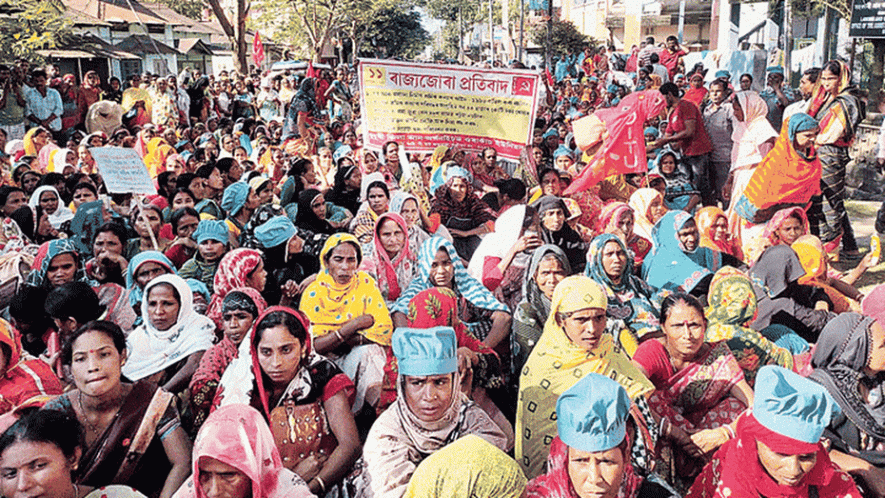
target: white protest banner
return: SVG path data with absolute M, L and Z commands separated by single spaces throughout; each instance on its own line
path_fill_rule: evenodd
M 537 110 L 540 81 L 538 72 L 529 70 L 491 69 L 445 65 L 417 64 L 386 60 L 361 59 L 359 67 L 364 137 L 364 145 L 373 150 L 380 150 L 385 142 L 395 140 L 408 152 L 430 152 L 440 145 L 478 152 L 487 147 L 495 147 L 500 157 L 516 160 L 526 145 L 531 142 L 533 125 Z
M 156 195 L 157 191 L 145 165 L 142 159 L 133 148 L 107 147 L 94 147 L 89 149 L 93 157 L 109 193 L 126 193 Z

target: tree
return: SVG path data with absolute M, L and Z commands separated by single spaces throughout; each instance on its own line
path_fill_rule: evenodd
M 201 17 L 203 8 L 203 4 L 202 0 L 159 0 L 159 2 L 169 7 L 178 13 L 192 19 L 199 20 Z
M 235 0 L 234 11 L 229 15 L 220 4 L 220 0 L 206 0 L 231 44 L 233 55 L 234 69 L 241 74 L 248 74 L 246 35 L 246 19 L 251 6 L 250 0 Z
M 430 41 L 430 36 L 421 24 L 420 14 L 413 9 L 404 12 L 400 9 L 384 8 L 375 14 L 363 38 L 370 47 L 360 46 L 360 49 L 370 48 L 368 54 L 375 57 L 395 57 L 412 58 L 418 55 Z
M 35 51 L 43 49 L 52 49 L 62 45 L 71 34 L 72 22 L 64 16 L 64 7 L 55 1 L 27 0 L 0 0 L 0 30 L 3 34 L 0 38 L 0 52 L 8 57 L 21 57 L 29 59 L 39 58 Z
M 554 19 L 552 25 L 550 55 L 562 55 L 574 53 L 583 50 L 584 46 L 593 44 L 593 40 L 587 36 L 579 32 L 573 24 L 568 20 L 564 20 Z M 539 23 L 531 29 L 531 36 L 534 43 L 545 48 L 545 61 L 547 58 L 547 23 Z

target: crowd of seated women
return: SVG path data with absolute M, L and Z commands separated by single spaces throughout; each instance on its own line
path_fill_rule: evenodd
M 132 140 L 89 135 L 79 164 L 55 167 L 52 138 L 37 130 L 23 144 L 37 155 L 18 154 L 9 185 L 0 186 L 0 296 L 0 489 L 5 498 L 224 497 L 228 498 L 579 497 L 874 497 L 885 498 L 885 285 L 864 294 L 855 284 L 874 259 L 870 255 L 840 274 L 831 239 L 808 214 L 819 177 L 800 176 L 820 166 L 812 136 L 827 126 L 804 113 L 794 114 L 761 148 L 751 142 L 763 116 L 754 91 L 732 96 L 746 136 L 735 143 L 740 166 L 723 185 L 727 198 L 692 184 L 693 157 L 653 140 L 641 158 L 653 160 L 653 172 L 611 172 L 611 143 L 626 126 L 655 126 L 682 104 L 667 89 L 636 92 L 594 116 L 598 140 L 555 106 L 546 108 L 519 162 L 498 161 L 494 147 L 478 152 L 440 146 L 430 154 L 410 154 L 395 141 L 378 151 L 363 147 L 352 128 L 319 122 L 315 78 L 305 78 L 292 100 L 285 125 L 252 117 L 207 129 L 130 123 L 120 129 Z M 134 146 L 157 181 L 157 196 L 107 193 L 89 147 Z M 794 177 L 798 184 L 777 183 L 780 193 L 764 193 L 759 185 Z M 691 140 L 679 131 L 666 133 L 664 143 Z

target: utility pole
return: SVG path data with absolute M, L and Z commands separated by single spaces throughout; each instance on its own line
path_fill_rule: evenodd
M 551 61 L 552 53 L 551 55 L 552 45 L 552 35 L 553 11 L 552 0 L 547 0 L 547 33 L 546 37 L 545 60 L 545 64 L 547 68 L 551 68 Z
M 523 57 L 524 37 L 524 31 L 525 9 L 525 0 L 520 0 L 520 31 L 519 36 L 518 59 L 520 62 L 524 63 Z
M 791 54 L 793 45 L 792 26 L 792 15 L 791 0 L 784 0 L 784 66 L 785 82 L 787 86 L 791 86 Z
M 494 30 L 493 17 L 493 4 L 494 0 L 489 0 L 489 28 L 490 48 L 490 52 L 491 56 L 492 66 L 494 66 L 495 56 Z
M 680 46 L 683 44 L 684 32 L 685 8 L 686 4 L 686 0 L 680 0 L 679 6 L 678 29 L 678 35 L 677 33 L 678 42 Z

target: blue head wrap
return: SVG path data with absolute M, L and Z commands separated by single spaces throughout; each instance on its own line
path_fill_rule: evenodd
M 542 138 L 545 139 L 549 137 L 554 136 L 558 137 L 559 136 L 559 132 L 558 131 L 555 127 L 550 127 L 544 134 Z
M 279 245 L 288 241 L 297 231 L 292 221 L 286 216 L 279 215 L 269 219 L 269 220 L 255 229 L 255 238 L 263 247 L 268 249 Z
M 158 264 L 166 268 L 169 273 L 177 274 L 177 271 L 173 263 L 162 253 L 158 251 L 143 251 L 134 256 L 127 266 L 126 282 L 126 286 L 129 291 L 129 302 L 133 307 L 141 304 L 143 290 L 136 283 L 135 275 L 139 268 L 146 263 L 150 262 Z
M 555 159 L 561 156 L 567 156 L 574 161 L 574 154 L 571 149 L 570 149 L 564 145 L 560 145 L 554 152 L 553 155 L 554 159 Z
M 626 391 L 620 384 L 610 378 L 594 373 L 589 373 L 560 396 L 557 402 L 556 410 L 558 435 L 563 442 L 570 447 L 587 452 L 603 452 L 618 446 L 626 436 L 626 425 L 631 403 Z
M 756 378 L 753 414 L 760 424 L 772 431 L 796 440 L 808 443 L 818 443 L 824 430 L 833 418 L 842 410 L 823 386 L 782 367 L 769 365 L 761 368 Z
M 660 134 L 659 129 L 658 129 L 654 127 L 646 127 L 644 131 L 644 135 L 648 135 L 650 134 L 654 136 L 656 138 L 658 138 Z
M 203 220 L 199 222 L 196 230 L 192 236 L 193 239 L 199 244 L 208 240 L 214 240 L 222 243 L 223 244 L 228 244 L 229 238 L 229 230 L 226 222 L 222 220 Z
M 785 74 L 783 66 L 778 65 L 776 66 L 771 66 L 766 69 L 767 73 L 772 74 L 778 74 L 783 75 Z
M 398 369 L 401 375 L 418 376 L 442 375 L 455 372 L 458 366 L 457 353 L 458 345 L 454 328 L 441 326 L 427 329 L 407 328 L 397 328 L 392 337 L 392 350 L 398 361 Z
M 731 74 L 726 70 L 720 70 L 715 73 L 714 77 L 718 79 L 718 78 L 731 79 Z
M 224 191 L 221 203 L 221 208 L 231 216 L 234 216 L 242 210 L 246 203 L 251 189 L 247 183 L 241 181 L 230 184 Z
M 788 136 L 791 141 L 794 140 L 797 133 L 819 128 L 819 122 L 806 113 L 797 113 L 790 117 L 788 124 Z

